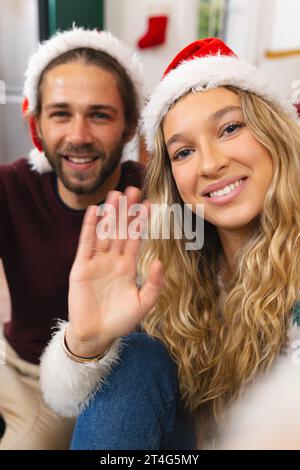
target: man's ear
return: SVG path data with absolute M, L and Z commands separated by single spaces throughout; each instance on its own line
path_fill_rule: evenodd
M 137 130 L 137 126 L 135 125 L 134 125 L 129 128 L 126 129 L 124 133 L 124 144 L 128 143 L 134 136 L 136 134 Z
M 42 139 L 42 135 L 38 116 L 34 115 L 35 114 L 28 113 L 29 105 L 29 101 L 27 97 L 25 97 L 22 103 L 22 110 L 23 114 L 27 120 L 29 125 L 30 132 L 33 143 L 37 148 L 39 151 L 43 151 Z
M 42 138 L 42 136 L 40 124 L 40 117 L 38 116 L 34 116 L 32 117 L 34 124 L 34 125 L 36 132 L 37 137 L 41 140 Z
M 39 119 L 35 116 L 30 116 L 29 119 L 29 124 L 32 140 L 34 144 L 38 149 L 39 151 L 43 151 L 42 138 L 42 136 Z

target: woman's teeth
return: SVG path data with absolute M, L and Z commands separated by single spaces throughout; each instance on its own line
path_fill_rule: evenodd
M 235 189 L 242 183 L 243 179 L 240 180 L 227 186 L 221 190 L 209 193 L 209 197 L 211 198 L 215 198 L 224 196 L 230 193 Z

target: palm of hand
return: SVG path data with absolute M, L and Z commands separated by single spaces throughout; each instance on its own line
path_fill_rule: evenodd
M 136 284 L 136 267 L 138 253 L 142 239 L 128 239 L 124 240 L 117 237 L 113 239 L 100 239 L 96 236 L 97 216 L 97 206 L 91 206 L 87 211 L 83 224 L 77 254 L 70 276 L 69 301 L 69 317 L 73 334 L 81 341 L 97 341 L 101 338 L 102 343 L 108 344 L 116 338 L 127 334 L 137 326 L 153 306 L 159 295 L 164 283 L 162 266 L 159 260 L 153 261 L 150 266 L 148 276 L 142 288 L 138 288 Z M 126 189 L 129 207 L 139 201 L 141 196 L 140 191 L 135 188 Z M 109 199 L 110 203 L 116 208 L 121 193 L 113 192 Z M 142 218 L 137 220 L 142 224 Z

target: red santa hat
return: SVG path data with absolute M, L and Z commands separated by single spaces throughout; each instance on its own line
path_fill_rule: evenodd
M 136 53 L 132 52 L 128 47 L 110 33 L 105 31 L 91 30 L 87 30 L 78 27 L 74 27 L 70 30 L 56 33 L 53 37 L 41 44 L 29 59 L 28 66 L 25 74 L 23 110 L 24 114 L 36 112 L 38 93 L 38 87 L 41 76 L 46 67 L 56 58 L 69 51 L 80 48 L 88 48 L 105 52 L 117 60 L 123 66 L 133 83 L 138 99 L 139 108 L 143 101 L 143 67 Z M 29 118 L 30 132 L 35 148 L 29 155 L 29 159 L 33 169 L 41 172 L 50 171 L 51 168 L 43 152 L 42 144 L 37 134 L 34 118 Z
M 294 106 L 271 87 L 270 82 L 263 72 L 253 65 L 239 59 L 234 53 L 224 42 L 217 38 L 207 38 L 193 42 L 177 54 L 165 71 L 161 81 L 154 90 L 143 112 L 142 121 L 143 130 L 146 140 L 148 152 L 153 153 L 155 136 L 161 121 L 172 106 L 180 97 L 191 91 L 202 91 L 223 86 L 233 86 L 253 93 L 277 105 L 297 121 L 297 113 Z

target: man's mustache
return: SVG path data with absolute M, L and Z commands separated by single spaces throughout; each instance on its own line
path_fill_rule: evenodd
M 83 144 L 78 146 L 72 145 L 71 146 L 70 144 L 65 147 L 61 149 L 60 148 L 58 153 L 65 155 L 70 154 L 79 156 L 83 155 L 84 156 L 93 156 L 93 157 L 97 156 L 101 158 L 105 158 L 105 153 L 103 149 L 94 147 L 92 144 Z

